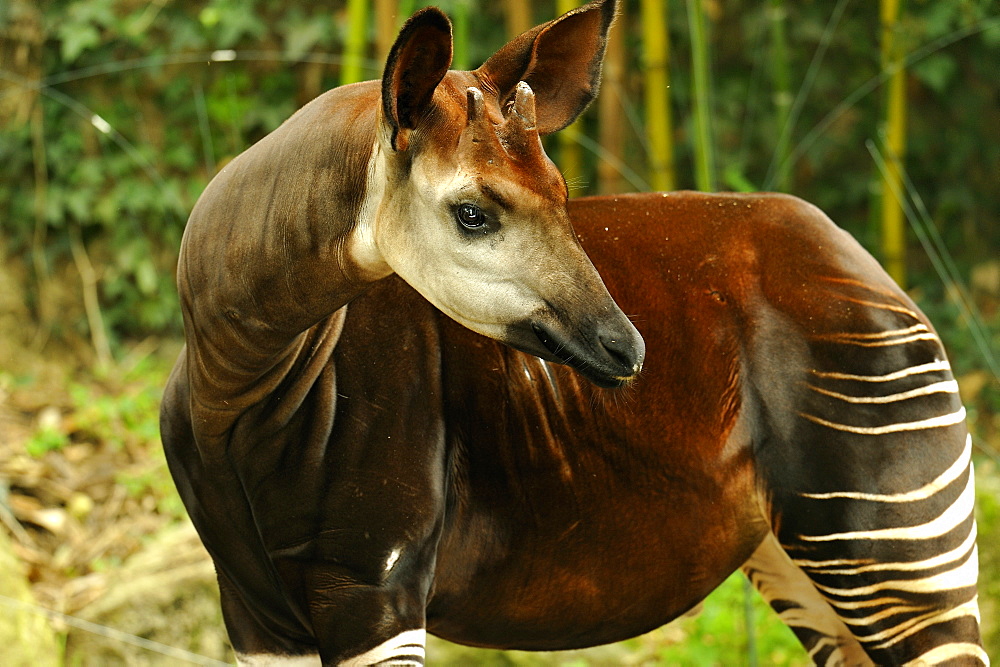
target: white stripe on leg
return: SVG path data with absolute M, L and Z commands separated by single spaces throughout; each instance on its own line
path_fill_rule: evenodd
M 420 666 L 424 664 L 425 654 L 426 631 L 422 629 L 406 631 L 388 640 L 382 644 L 360 655 L 341 662 L 341 667 L 364 667 L 384 663 L 392 665 Z
M 400 667 L 423 666 L 425 659 L 426 630 L 422 629 L 403 632 L 369 651 L 341 662 L 341 667 L 367 667 L 373 665 L 384 664 Z M 318 654 L 291 656 L 293 655 L 261 654 L 236 654 L 238 667 L 320 667 L 322 662 Z
M 318 654 L 302 655 L 293 656 L 289 655 L 265 654 L 236 654 L 238 667 L 321 667 L 321 660 Z

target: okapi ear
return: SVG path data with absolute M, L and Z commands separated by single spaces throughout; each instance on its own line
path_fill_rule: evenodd
M 617 0 L 597 0 L 528 31 L 506 44 L 474 72 L 486 87 L 496 91 L 502 108 L 513 95 L 517 83 L 522 80 L 528 83 L 536 95 L 538 132 L 543 135 L 554 132 L 570 124 L 595 98 L 599 88 L 607 35 L 616 14 Z
M 404 151 L 408 148 L 409 132 L 416 127 L 421 117 L 427 110 L 434 91 L 450 67 L 452 56 L 452 33 L 450 20 L 436 7 L 428 7 L 417 12 L 405 23 L 390 51 L 382 79 L 382 103 L 384 119 L 390 125 L 392 148 L 397 151 Z

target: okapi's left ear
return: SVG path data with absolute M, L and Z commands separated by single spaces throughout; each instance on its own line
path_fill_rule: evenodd
M 450 20 L 436 7 L 428 7 L 417 12 L 405 23 L 389 53 L 382 79 L 382 101 L 383 115 L 391 130 L 391 142 L 393 150 L 405 151 L 409 144 L 409 132 L 416 128 L 422 116 L 428 109 L 434 91 L 450 67 L 452 56 L 452 33 Z
M 522 80 L 529 84 L 536 97 L 537 128 L 540 134 L 547 134 L 564 128 L 579 116 L 597 95 L 608 32 L 616 14 L 617 0 L 597 0 L 519 35 L 505 45 L 474 73 L 486 87 L 496 91 L 502 107 L 513 97 L 517 83 Z

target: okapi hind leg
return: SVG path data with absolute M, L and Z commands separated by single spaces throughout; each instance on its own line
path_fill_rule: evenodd
M 820 294 L 828 306 L 803 332 L 774 329 L 803 347 L 795 369 L 801 376 L 776 390 L 765 387 L 758 393 L 770 430 L 762 430 L 755 452 L 769 500 L 775 535 L 794 565 L 800 568 L 877 665 L 989 665 L 981 643 L 977 591 L 978 568 L 971 445 L 956 384 L 941 343 L 925 319 L 901 293 L 845 279 L 828 281 L 830 289 Z
M 812 661 L 818 665 L 869 666 L 874 664 L 850 631 L 816 589 L 806 574 L 796 567 L 772 533 L 768 535 L 741 569 L 783 622 L 793 631 L 808 653 Z

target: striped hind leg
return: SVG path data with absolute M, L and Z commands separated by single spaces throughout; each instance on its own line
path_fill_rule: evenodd
M 922 664 L 989 665 L 989 660 L 981 645 L 976 588 L 978 568 L 975 521 L 972 516 L 973 486 L 968 447 L 955 463 L 928 483 L 909 492 L 882 494 L 863 492 L 801 493 L 796 501 L 779 501 L 780 541 L 768 537 L 743 569 L 779 615 L 796 633 L 817 664 L 865 664 L 852 649 L 860 645 L 876 664 Z M 845 632 L 857 639 L 854 643 L 846 640 Z
M 869 666 L 873 664 L 855 637 L 826 600 L 818 591 L 805 573 L 794 564 L 773 534 L 769 534 L 741 569 L 783 622 L 794 632 L 816 665 Z
M 811 576 L 819 589 L 849 622 L 873 653 L 884 652 L 890 655 L 893 647 L 925 635 L 924 641 L 915 644 L 928 649 L 920 654 L 921 660 L 966 657 L 965 664 L 989 663 L 979 643 L 979 616 L 976 592 L 978 569 L 975 522 L 973 517 L 974 479 L 970 461 L 972 439 L 967 439 L 966 447 L 955 463 L 927 484 L 909 492 L 884 494 L 841 492 L 802 495 L 806 499 L 847 506 L 863 505 L 871 515 L 894 517 L 903 513 L 894 506 L 907 505 L 919 522 L 876 521 L 872 527 L 824 534 L 798 536 L 793 561 Z M 841 557 L 841 551 L 854 557 Z
M 972 516 L 974 491 L 967 445 L 966 452 L 949 468 L 929 483 L 909 492 L 882 495 L 860 492 L 801 493 L 802 504 L 825 503 L 847 516 L 868 518 L 829 532 L 785 532 L 781 540 L 793 563 L 801 569 L 878 664 L 936 664 L 947 662 L 971 665 L 990 664 L 980 644 L 976 583 L 978 568 L 975 521 Z
M 775 533 L 792 563 L 802 571 L 876 664 L 983 665 L 989 662 L 981 644 L 976 584 L 978 571 L 971 444 L 964 422 L 965 412 L 940 341 L 920 315 L 898 297 L 850 284 L 829 297 L 829 312 L 843 316 L 838 330 L 822 330 L 823 322 L 805 335 L 804 378 L 783 396 L 761 392 L 765 403 L 795 406 L 791 412 L 766 412 L 774 435 L 758 447 Z
M 842 370 L 813 370 L 807 380 L 794 428 L 796 440 L 812 445 L 783 452 L 795 458 L 772 500 L 772 518 L 784 550 L 813 583 L 876 664 L 942 664 L 981 665 L 990 663 L 980 641 L 976 583 L 978 572 L 971 443 L 954 379 L 935 335 L 920 323 L 875 332 L 823 337 L 821 363 L 836 360 Z

